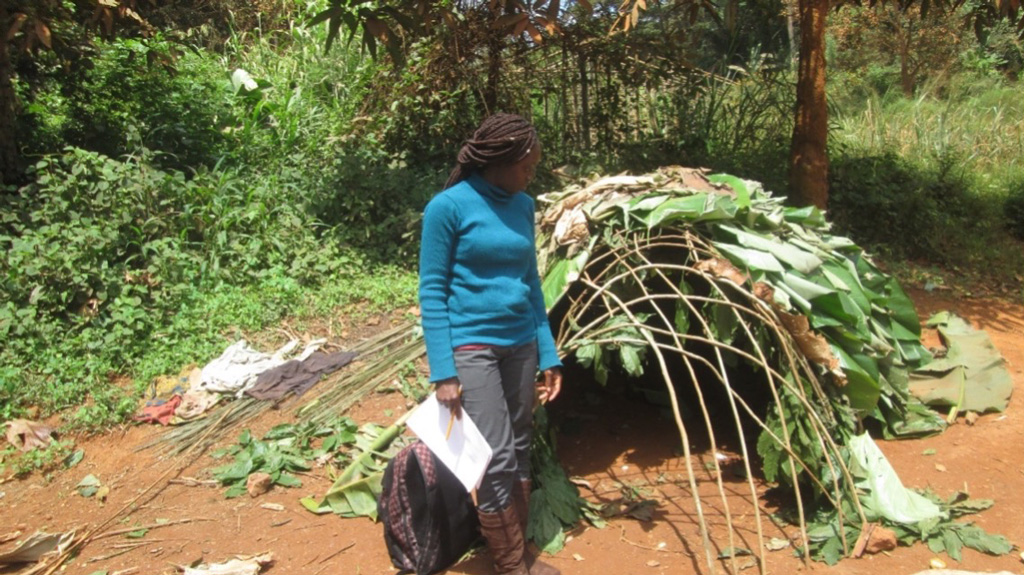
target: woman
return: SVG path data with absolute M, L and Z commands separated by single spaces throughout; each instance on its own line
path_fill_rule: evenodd
M 476 495 L 482 533 L 492 553 L 497 574 L 558 575 L 558 570 L 525 553 L 525 529 L 529 511 L 532 410 L 538 388 L 542 401 L 554 400 L 561 388 L 560 363 L 546 315 L 537 267 L 534 239 L 534 199 L 522 192 L 531 181 L 541 157 L 540 143 L 533 125 L 517 115 L 497 114 L 486 119 L 462 149 L 444 190 L 432 199 L 424 211 L 419 293 L 431 381 L 435 383 L 438 400 L 460 418 L 463 408 L 490 444 L 494 454 Z M 543 371 L 543 380 L 536 385 L 538 368 Z

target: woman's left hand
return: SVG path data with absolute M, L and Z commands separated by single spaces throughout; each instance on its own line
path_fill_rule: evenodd
M 539 397 L 541 404 L 554 400 L 560 393 L 562 381 L 562 376 L 560 368 L 551 368 L 543 371 L 543 380 L 538 382 L 537 386 L 540 393 Z

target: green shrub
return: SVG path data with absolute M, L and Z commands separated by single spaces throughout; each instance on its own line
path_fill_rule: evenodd
M 838 230 L 855 238 L 858 242 L 898 257 L 922 258 L 941 264 L 964 264 L 985 254 L 987 245 L 998 235 L 998 227 L 993 223 L 1001 220 L 995 203 L 979 195 L 966 173 L 951 168 L 958 162 L 947 158 L 945 166 L 922 166 L 890 153 L 877 156 L 846 155 L 833 159 L 831 170 L 829 211 Z
M 210 290 L 227 281 L 242 290 L 230 300 L 234 306 L 245 302 L 244 310 L 203 308 L 202 314 L 224 315 L 229 323 L 210 321 L 211 330 L 200 330 L 208 342 L 243 314 L 258 317 L 244 325 L 251 330 L 276 320 L 301 303 L 302 286 L 317 285 L 352 265 L 329 234 L 319 237 L 316 223 L 293 190 L 272 180 L 249 179 L 235 172 L 201 173 L 188 180 L 181 172 L 157 170 L 142 157 L 123 162 L 80 149 L 69 149 L 62 155 L 43 158 L 30 170 L 33 181 L 16 194 L 0 198 L 0 224 L 0 287 L 4 296 L 0 314 L 0 338 L 6 343 L 0 352 L 0 409 L 6 417 L 33 403 L 51 411 L 81 404 L 88 395 L 94 399 L 81 414 L 83 421 L 116 420 L 126 414 L 125 395 L 105 390 L 111 373 L 131 373 L 136 362 L 158 344 L 190 342 L 189 329 L 199 329 L 200 316 L 190 316 L 197 323 L 189 328 L 174 323 L 174 319 L 204 299 Z M 261 286 L 257 295 L 244 292 L 247 285 Z M 181 333 L 165 331 L 176 324 Z
M 1004 203 L 1004 214 L 1006 221 L 1007 228 L 1012 235 L 1019 240 L 1024 240 L 1024 179 L 1013 183 L 1010 188 Z
M 22 120 L 26 133 L 34 133 L 27 143 L 27 152 L 35 154 L 52 153 L 65 146 L 74 146 L 117 158 L 136 152 L 140 146 L 160 153 L 150 159 L 162 167 L 184 170 L 213 165 L 227 150 L 223 129 L 232 121 L 231 94 L 227 71 L 220 67 L 215 59 L 192 52 L 180 52 L 170 43 L 158 37 L 144 40 L 126 38 L 98 43 L 95 56 L 82 65 L 85 69 L 70 80 L 49 79 L 37 93 L 21 95 L 27 104 Z
M 334 159 L 311 185 L 311 190 L 320 190 L 310 195 L 310 210 L 315 217 L 333 229 L 333 234 L 341 241 L 383 261 L 415 263 L 418 256 L 419 223 L 422 210 L 431 196 L 441 190 L 450 168 L 446 163 L 411 165 L 364 139 L 359 142 L 340 146 Z

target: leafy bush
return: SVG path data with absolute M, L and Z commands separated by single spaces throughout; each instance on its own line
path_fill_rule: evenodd
M 301 281 L 330 270 L 323 257 L 334 255 L 320 243 L 307 216 L 292 194 L 272 181 L 248 183 L 242 175 L 228 172 L 202 173 L 189 180 L 181 172 L 156 170 L 142 157 L 123 162 L 79 149 L 69 149 L 64 155 L 44 158 L 33 167 L 34 181 L 4 201 L 3 241 L 8 249 L 3 262 L 4 286 L 11 303 L 32 305 L 37 315 L 58 318 L 80 317 L 89 323 L 99 316 L 129 323 L 141 321 L 126 310 L 143 302 L 157 304 L 174 295 L 181 285 L 224 280 L 242 281 L 260 276 L 278 267 Z
M 130 390 L 111 385 L 109 374 L 133 373 L 145 355 L 155 357 L 145 363 L 147 376 L 176 371 L 183 363 L 205 357 L 222 341 L 220 334 L 231 327 L 255 330 L 306 304 L 303 289 L 363 271 L 361 258 L 345 254 L 332 234 L 314 221 L 294 190 L 271 179 L 251 181 L 237 172 L 200 173 L 188 180 L 181 172 L 157 170 L 141 156 L 122 163 L 82 149 L 68 149 L 63 155 L 42 158 L 31 170 L 33 181 L 14 195 L 0 197 L 0 250 L 0 288 L 5 296 L 0 311 L 0 336 L 5 342 L 0 357 L 5 368 L 0 373 L 0 416 L 10 417 L 32 403 L 51 411 L 87 403 L 77 416 L 85 424 L 116 421 L 134 409 Z
M 1019 240 L 1024 240 L 1024 180 L 1020 180 L 1012 184 L 1004 203 L 1004 214 L 1006 221 L 1007 228 L 1013 236 Z
M 861 242 L 899 257 L 924 258 L 938 263 L 963 264 L 971 257 L 984 254 L 986 245 L 998 231 L 992 224 L 1000 219 L 993 203 L 979 196 L 972 187 L 972 182 L 960 171 L 922 167 L 889 152 L 879 156 L 844 155 L 833 160 L 830 185 L 830 214 L 838 229 Z
M 144 40 L 124 39 L 98 43 L 95 57 L 82 64 L 83 70 L 70 81 L 49 80 L 38 93 L 22 95 L 28 102 L 22 121 L 34 134 L 28 143 L 30 153 L 51 153 L 66 145 L 83 148 L 117 158 L 136 151 L 139 145 L 162 153 L 151 159 L 161 166 L 183 170 L 213 165 L 227 149 L 222 129 L 232 120 L 231 94 L 226 72 L 214 59 L 191 52 L 180 53 L 168 42 L 158 37 Z
M 315 217 L 334 229 L 338 239 L 384 261 L 402 261 L 414 263 L 418 255 L 418 225 L 423 207 L 432 195 L 440 190 L 447 176 L 448 165 L 411 165 L 365 140 L 340 147 L 336 156 L 312 187 L 321 191 L 311 197 L 311 211 Z

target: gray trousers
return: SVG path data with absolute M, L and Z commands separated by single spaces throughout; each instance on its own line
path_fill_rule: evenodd
M 456 351 L 454 355 L 459 381 L 462 387 L 461 404 L 487 441 L 494 453 L 477 494 L 478 507 L 484 512 L 497 512 L 509 506 L 514 482 L 530 478 L 530 450 L 532 430 L 532 412 L 538 363 L 538 355 L 536 341 L 519 346 Z

